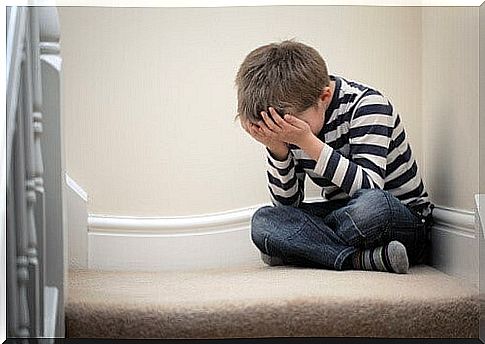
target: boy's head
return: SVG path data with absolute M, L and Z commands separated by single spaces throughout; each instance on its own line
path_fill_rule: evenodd
M 257 48 L 248 54 L 241 65 L 236 76 L 235 83 L 237 88 L 238 112 L 235 119 L 239 117 L 241 121 L 249 120 L 254 123 L 262 120 L 261 111 L 268 111 L 269 106 L 274 107 L 280 115 L 290 113 L 297 116 L 305 111 L 314 113 L 325 89 L 330 85 L 330 81 L 325 61 L 315 49 L 304 44 L 291 40 L 287 40 L 280 43 L 272 43 Z

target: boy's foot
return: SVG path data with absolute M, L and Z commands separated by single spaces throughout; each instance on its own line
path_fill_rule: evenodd
M 263 261 L 265 263 L 270 266 L 274 266 L 285 265 L 282 259 L 278 257 L 274 256 L 270 256 L 265 254 L 262 252 L 261 253 L 261 258 Z
M 364 250 L 359 250 L 350 257 L 354 269 L 363 270 L 384 271 L 404 274 L 408 272 L 409 264 L 408 258 L 405 246 L 400 241 L 391 241 L 386 245 Z

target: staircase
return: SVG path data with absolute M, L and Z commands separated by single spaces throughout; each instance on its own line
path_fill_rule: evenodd
M 464 280 L 450 276 L 428 265 L 414 266 L 404 275 L 381 272 L 357 271 L 339 271 L 291 266 L 267 266 L 261 261 L 244 267 L 193 271 L 137 272 L 74 270 L 69 271 L 69 295 L 66 304 L 66 337 L 115 338 L 213 338 L 312 337 L 376 337 L 399 338 L 477 338 L 479 325 L 478 289 Z
M 5 244 L 5 249 L 2 248 L 2 263 L 5 252 L 6 267 L 5 280 L 0 287 L 7 303 L 5 311 L 3 299 L 1 303 L 2 315 L 6 314 L 6 338 L 47 338 L 43 342 L 48 343 L 53 342 L 55 337 L 64 337 L 64 289 L 67 272 L 67 256 L 64 252 L 66 228 L 63 203 L 64 186 L 61 176 L 64 169 L 64 158 L 61 110 L 61 67 L 59 22 L 56 7 L 46 6 L 7 6 L 6 101 L 7 105 L 6 118 L 6 149 L 0 153 L 5 169 L 2 178 L 6 191 L 6 221 Z

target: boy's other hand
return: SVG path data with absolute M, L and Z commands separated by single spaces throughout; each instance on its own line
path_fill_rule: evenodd
M 261 127 L 253 123 L 248 120 L 242 121 L 241 119 L 241 125 L 246 132 L 256 140 L 267 147 L 271 151 L 276 155 L 283 156 L 287 155 L 289 151 L 287 144 L 284 141 L 278 140 L 271 136 L 265 135 Z

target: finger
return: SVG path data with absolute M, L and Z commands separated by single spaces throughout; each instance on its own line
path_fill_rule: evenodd
M 269 110 L 275 123 L 281 128 L 285 128 L 284 127 L 286 123 L 285 122 L 278 113 L 273 107 L 269 107 Z
M 268 127 L 264 128 L 260 126 L 255 125 L 253 129 L 256 134 L 260 137 L 262 138 L 266 136 L 269 131 Z
M 262 111 L 261 114 L 268 128 L 272 130 L 277 132 L 281 130 L 281 129 L 273 120 L 265 111 Z
M 248 120 L 246 124 L 247 124 L 247 130 L 251 135 L 255 133 L 257 129 L 257 125 L 253 123 Z
M 265 129 L 259 126 L 255 125 L 254 128 L 254 132 L 257 138 L 262 141 L 267 140 L 270 138 L 272 132 L 268 129 L 267 128 Z
M 284 118 L 287 122 L 288 123 L 298 128 L 299 128 L 303 129 L 302 125 L 301 120 L 289 114 L 286 114 L 284 117 Z
M 257 129 L 253 131 L 253 135 L 252 137 L 256 140 L 261 143 L 263 143 L 267 140 L 267 136 L 260 132 L 261 131 Z
M 252 123 L 250 123 L 250 128 L 249 126 L 250 133 L 253 137 L 258 138 L 258 139 L 262 137 L 262 136 L 258 127 L 258 126 Z
M 257 123 L 260 129 L 262 129 L 262 132 L 271 131 L 271 130 L 266 124 L 264 121 L 258 121 L 258 123 Z

